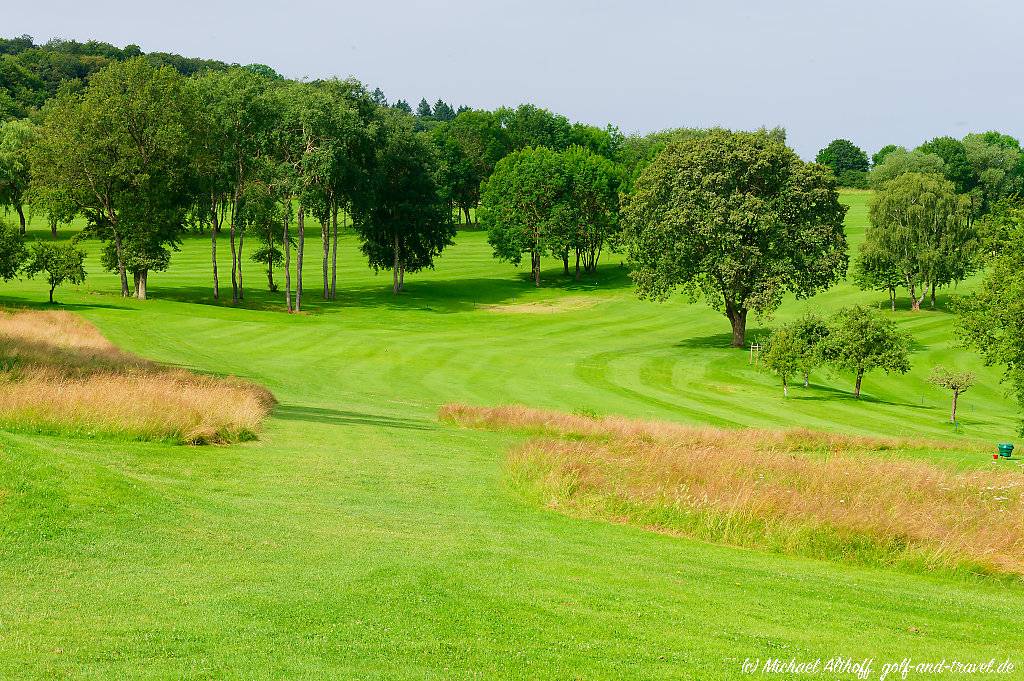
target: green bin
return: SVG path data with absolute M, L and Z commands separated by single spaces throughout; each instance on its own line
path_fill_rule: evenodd
M 1014 449 L 1014 445 L 1011 443 L 1000 443 L 998 445 L 999 455 L 1005 458 L 1010 458 Z

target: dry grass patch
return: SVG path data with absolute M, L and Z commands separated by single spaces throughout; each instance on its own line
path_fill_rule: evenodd
M 806 556 L 863 563 L 1024 575 L 1024 477 L 1018 472 L 987 471 L 961 472 L 925 461 L 877 456 L 877 451 L 948 447 L 941 443 L 838 435 L 804 430 L 730 430 L 615 418 L 596 418 L 516 407 L 482 408 L 448 405 L 442 409 L 442 418 L 473 427 L 526 429 L 537 436 L 510 454 L 508 468 L 512 480 L 547 505 L 573 514 L 604 518 L 707 540 Z
M 242 380 L 208 377 L 183 370 L 166 368 L 117 349 L 89 323 L 67 312 L 0 312 L 0 426 L 59 432 L 67 431 L 95 433 L 151 439 L 164 439 L 193 444 L 233 442 L 253 438 L 275 402 L 268 390 Z

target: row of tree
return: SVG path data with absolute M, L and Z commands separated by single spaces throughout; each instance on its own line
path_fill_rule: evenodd
M 809 314 L 773 330 L 763 346 L 759 359 L 765 368 L 779 377 L 785 398 L 789 396 L 789 387 L 793 377 L 802 376 L 803 388 L 809 387 L 810 372 L 825 364 L 853 372 L 855 379 L 853 397 L 859 400 L 864 376 L 878 368 L 888 373 L 906 373 L 910 368 L 910 336 L 900 330 L 891 319 L 884 318 L 875 310 L 862 306 L 851 306 L 840 310 L 827 321 L 816 314 Z M 973 372 L 948 368 L 940 365 L 933 368 L 927 380 L 933 385 L 951 392 L 950 422 L 956 424 L 959 397 L 975 384 L 976 376 Z
M 972 133 L 959 140 L 948 136 L 935 137 L 912 150 L 896 145 L 886 145 L 869 158 L 865 151 L 846 139 L 836 139 L 817 153 L 816 162 L 832 169 L 840 186 L 859 188 L 878 188 L 885 182 L 907 172 L 921 172 L 941 175 L 953 183 L 958 193 L 970 195 L 976 213 L 984 212 L 993 203 L 1007 196 L 1019 194 L 1024 185 L 1024 158 L 1019 141 L 1011 136 L 995 131 Z
M 823 364 L 830 364 L 841 369 L 852 371 L 855 377 L 854 397 L 860 399 L 863 377 L 877 368 L 889 372 L 905 373 L 910 370 L 909 356 L 910 338 L 896 327 L 892 320 L 884 318 L 873 309 L 861 306 L 852 306 L 839 310 L 829 321 L 813 314 L 808 314 L 789 324 L 775 329 L 764 344 L 761 360 L 767 368 L 781 379 L 784 395 L 788 397 L 790 381 L 794 376 L 801 375 L 804 387 L 808 387 L 811 372 Z

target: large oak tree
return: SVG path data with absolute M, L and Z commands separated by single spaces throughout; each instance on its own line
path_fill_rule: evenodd
M 743 347 L 748 313 L 771 313 L 788 292 L 804 298 L 830 286 L 845 275 L 848 261 L 843 219 L 847 208 L 840 204 L 833 174 L 821 165 L 805 163 L 783 143 L 767 132 L 736 132 L 718 130 L 668 146 L 639 176 L 624 208 L 630 259 L 639 297 L 663 301 L 679 289 L 693 297 L 702 296 L 731 321 L 733 347 Z

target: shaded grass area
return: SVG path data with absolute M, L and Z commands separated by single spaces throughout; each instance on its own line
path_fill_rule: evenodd
M 116 348 L 89 323 L 69 313 L 58 311 L 0 312 L 0 427 L 12 430 L 160 440 L 191 444 L 228 443 L 253 439 L 276 401 L 270 392 L 254 384 L 236 379 L 205 376 L 180 369 L 166 368 Z
M 476 408 L 464 405 L 445 405 L 440 412 L 441 419 L 465 426 L 533 432 L 540 435 L 510 453 L 507 467 L 514 484 L 550 507 L 574 514 L 634 524 L 708 541 L 850 563 L 1024 576 L 1024 477 L 1016 470 L 958 472 L 938 464 L 902 458 L 903 449 L 949 449 L 946 443 L 820 433 L 805 429 L 778 431 L 759 429 L 731 430 L 615 418 L 597 418 L 519 407 Z

